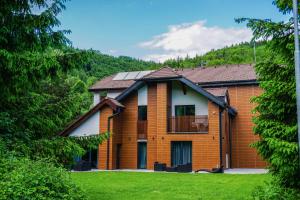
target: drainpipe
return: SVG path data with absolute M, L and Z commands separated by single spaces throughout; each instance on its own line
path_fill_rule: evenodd
M 220 154 L 220 168 L 224 168 L 222 166 L 223 161 L 222 154 L 222 118 L 223 108 L 219 108 L 219 138 Z
M 229 127 L 229 155 L 230 153 L 229 158 L 229 168 L 232 168 L 232 127 L 231 122 L 232 124 L 232 118 L 228 112 L 229 125 L 228 129 Z
M 107 148 L 107 156 L 106 165 L 106 169 L 109 170 L 109 164 L 110 148 L 110 120 L 114 117 L 120 114 L 121 112 L 120 108 L 119 110 L 118 108 L 117 112 L 112 115 L 108 117 L 107 131 L 108 133 Z

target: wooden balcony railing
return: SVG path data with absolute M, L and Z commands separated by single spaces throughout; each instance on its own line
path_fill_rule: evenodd
M 208 116 L 206 115 L 199 115 L 195 116 L 182 116 L 170 117 L 168 120 L 168 132 L 175 133 L 207 133 L 208 131 Z
M 138 120 L 137 123 L 137 136 L 138 138 L 136 139 L 147 139 L 147 120 Z

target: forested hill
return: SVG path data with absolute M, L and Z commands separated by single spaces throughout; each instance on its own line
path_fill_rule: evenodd
M 68 48 L 65 53 L 69 55 L 65 63 L 68 68 L 75 69 L 78 71 L 80 76 L 84 76 L 87 78 L 91 78 L 93 77 L 97 79 L 101 79 L 102 78 L 118 72 L 131 71 L 138 71 L 158 68 L 160 65 L 154 62 L 145 61 L 125 56 L 114 57 L 114 56 L 107 55 L 95 50 L 84 50 Z
M 192 58 L 186 57 L 187 58 L 170 59 L 163 63 L 158 63 L 140 60 L 125 56 L 116 57 L 103 54 L 99 51 L 91 50 L 68 49 L 67 51 L 70 55 L 66 65 L 75 65 L 70 67 L 77 69 L 81 78 L 86 78 L 93 79 L 93 82 L 102 78 L 118 72 L 127 71 L 134 71 L 156 69 L 165 65 L 176 68 L 186 68 L 200 66 L 215 66 L 227 64 L 245 64 L 254 63 L 254 51 L 253 44 L 247 43 L 243 43 L 216 50 L 212 50 L 203 55 Z M 266 54 L 265 50 L 266 48 L 266 42 L 256 44 L 256 62 L 262 61 Z
M 171 59 L 164 62 L 164 65 L 167 65 L 171 67 L 180 68 L 184 68 L 200 66 L 214 66 L 228 64 L 245 64 L 254 63 L 254 51 L 253 44 L 247 43 L 243 43 L 235 45 L 229 47 L 225 47 L 221 49 L 216 50 L 212 50 L 207 53 L 203 55 L 192 58 L 187 57 L 185 58 Z M 256 61 L 258 62 L 263 60 L 265 56 L 266 42 L 256 43 Z

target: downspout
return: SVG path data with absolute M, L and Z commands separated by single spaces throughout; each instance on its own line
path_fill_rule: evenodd
M 232 118 L 228 112 L 229 124 L 229 155 L 230 153 L 229 162 L 229 168 L 232 168 L 232 127 L 231 129 Z
M 110 120 L 114 117 L 120 114 L 121 112 L 120 108 L 119 110 L 118 108 L 117 112 L 112 115 L 108 117 L 107 131 L 108 133 L 107 148 L 107 156 L 106 165 L 106 169 L 109 170 L 109 164 L 110 148 Z
M 220 108 L 219 106 L 219 141 L 220 155 L 219 154 L 220 158 L 220 169 L 222 169 L 223 168 L 222 163 L 223 163 L 222 152 L 223 151 L 222 146 L 222 118 L 223 108 Z

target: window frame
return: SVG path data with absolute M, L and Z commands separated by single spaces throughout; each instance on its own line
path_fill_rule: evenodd
M 179 116 L 196 116 L 196 106 L 194 104 L 190 104 L 188 105 L 176 105 L 174 106 L 175 116 L 177 117 Z M 195 113 L 191 114 L 188 115 L 187 112 L 188 109 L 186 108 L 189 106 L 193 107 L 194 112 Z M 178 115 L 177 109 L 181 108 L 182 106 L 183 110 L 183 114 L 182 115 Z

